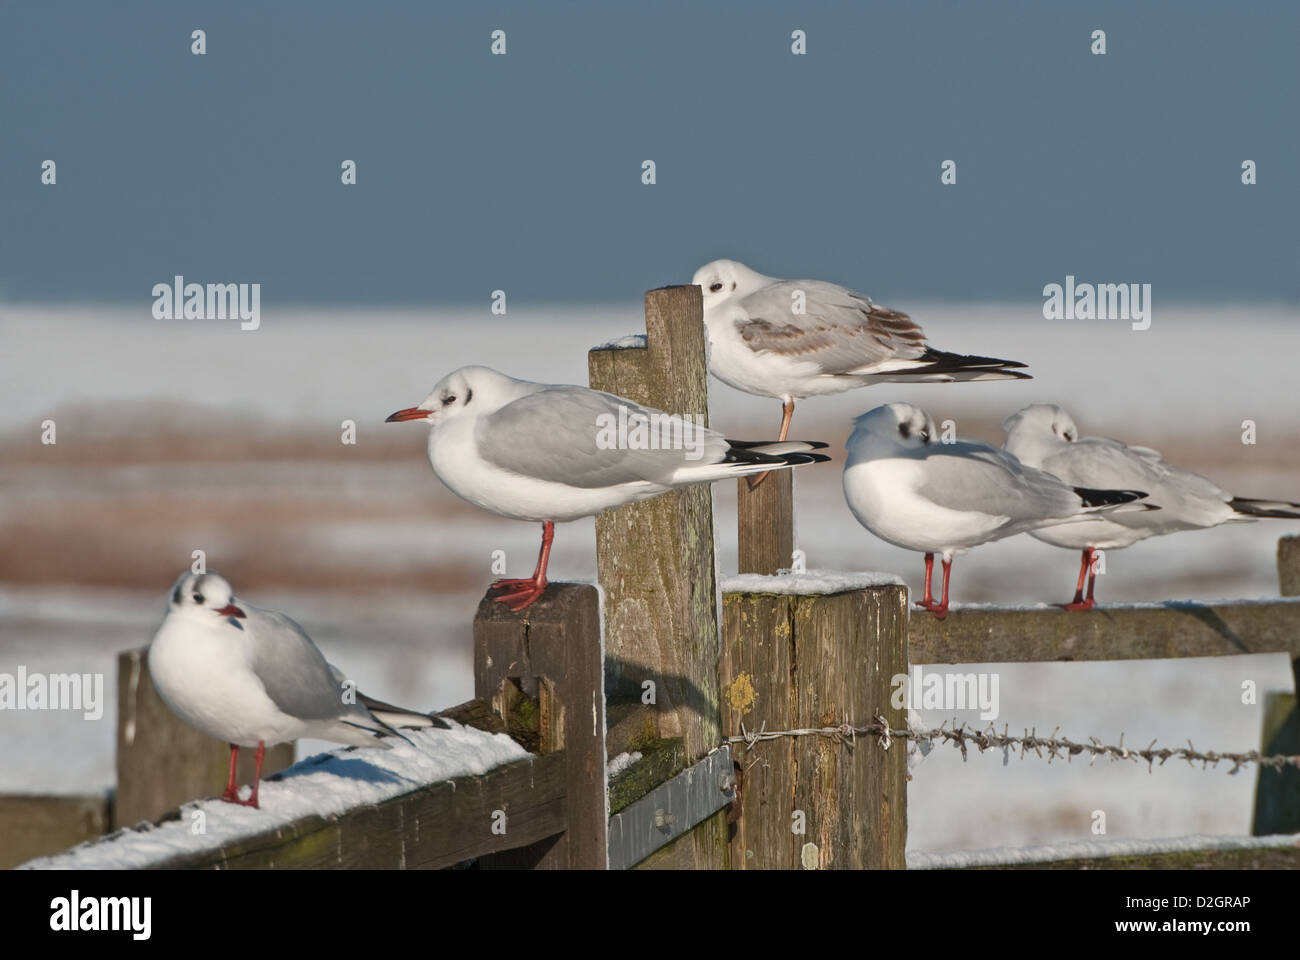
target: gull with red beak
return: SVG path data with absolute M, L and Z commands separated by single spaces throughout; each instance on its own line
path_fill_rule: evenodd
M 168 610 L 148 650 L 148 665 L 154 685 L 167 705 L 191 726 L 230 744 L 229 779 L 221 800 L 257 808 L 260 777 L 266 746 L 302 738 L 322 739 L 350 745 L 389 748 L 383 737 L 403 737 L 394 727 L 448 727 L 444 720 L 377 701 L 360 694 L 340 671 L 328 663 L 303 629 L 288 616 L 235 600 L 230 584 L 217 573 L 183 573 L 170 593 Z M 239 747 L 256 747 L 256 771 L 250 799 L 240 801 L 235 780 Z
M 420 405 L 392 413 L 387 422 L 422 421 L 429 423 L 428 458 L 437 476 L 456 496 L 503 517 L 543 522 L 543 538 L 537 564 L 532 577 L 497 581 L 498 601 L 517 611 L 527 607 L 543 594 L 555 523 L 594 515 L 604 510 L 653 497 L 678 487 L 829 460 L 813 451 L 827 444 L 813 441 L 755 442 L 728 441 L 723 435 L 702 425 L 702 418 L 666 414 L 614 395 L 577 386 L 544 384 L 517 380 L 486 367 L 470 365 L 447 375 Z

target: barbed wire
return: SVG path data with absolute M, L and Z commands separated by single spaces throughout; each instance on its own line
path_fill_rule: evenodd
M 758 732 L 748 732 L 741 723 L 741 734 L 727 737 L 728 743 L 745 743 L 751 750 L 757 743 L 786 737 L 819 736 L 853 747 L 858 736 L 876 736 L 882 749 L 888 750 L 896 739 L 933 744 L 936 740 L 951 743 L 962 752 L 963 761 L 968 760 L 968 745 L 975 745 L 981 753 L 994 748 L 1002 749 L 1005 757 L 1018 747 L 1022 759 L 1031 751 L 1040 758 L 1046 757 L 1049 763 L 1064 756 L 1067 762 L 1079 754 L 1089 754 L 1089 767 L 1100 757 L 1137 762 L 1146 760 L 1149 771 L 1171 759 L 1183 759 L 1190 765 L 1200 762 L 1203 769 L 1226 762 L 1234 764 L 1228 774 L 1234 774 L 1250 764 L 1280 770 L 1288 766 L 1300 769 L 1300 755 L 1263 755 L 1257 750 L 1242 752 L 1198 751 L 1189 738 L 1187 747 L 1156 747 L 1157 739 L 1142 749 L 1126 747 L 1121 733 L 1118 745 L 1108 745 L 1093 736 L 1085 743 L 1058 736 L 1061 727 L 1056 728 L 1050 737 L 1039 737 L 1033 728 L 1018 736 L 1009 734 L 1009 724 L 1000 735 L 992 725 L 981 731 L 968 728 L 965 723 L 949 728 L 947 721 L 931 730 L 892 729 L 882 715 L 862 726 L 846 723 L 836 726 L 775 731 L 766 731 L 766 723 Z

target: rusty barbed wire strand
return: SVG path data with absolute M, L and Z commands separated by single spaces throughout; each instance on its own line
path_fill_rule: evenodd
M 895 739 L 932 743 L 936 741 L 951 743 L 962 753 L 963 760 L 968 759 L 968 745 L 973 744 L 982 752 L 1000 747 L 1006 756 L 1018 748 L 1022 759 L 1031 751 L 1039 758 L 1046 756 L 1049 762 L 1064 756 L 1068 763 L 1075 755 L 1088 753 L 1090 767 L 1101 756 L 1113 760 L 1147 761 L 1149 772 L 1171 759 L 1185 760 L 1191 766 L 1200 761 L 1202 769 L 1228 762 L 1233 764 L 1230 775 L 1252 764 L 1281 771 L 1287 765 L 1300 769 L 1300 755 L 1263 755 L 1257 750 L 1242 752 L 1198 751 L 1189 738 L 1187 747 L 1156 747 L 1157 739 L 1142 749 L 1126 747 L 1121 733 L 1118 745 L 1107 745 L 1094 736 L 1086 744 L 1058 736 L 1060 726 L 1048 737 L 1039 737 L 1033 727 L 1019 736 L 1009 734 L 1009 724 L 1000 735 L 991 724 L 984 730 L 969 729 L 965 723 L 949 728 L 947 721 L 932 730 L 891 729 L 883 716 L 877 716 L 871 723 L 859 725 L 846 722 L 837 726 L 770 731 L 765 726 L 757 732 L 746 731 L 742 722 L 740 734 L 727 737 L 727 743 L 743 743 L 751 749 L 758 743 L 787 737 L 818 736 L 853 747 L 858 736 L 879 737 L 882 749 L 888 750 Z

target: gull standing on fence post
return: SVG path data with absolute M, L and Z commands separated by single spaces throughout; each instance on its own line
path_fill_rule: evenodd
M 1261 517 L 1300 520 L 1300 503 L 1236 498 L 1203 476 L 1166 463 L 1157 451 L 1143 447 L 1131 447 L 1118 440 L 1100 437 L 1081 437 L 1074 421 L 1066 411 L 1054 404 L 1031 404 L 1004 420 L 1007 439 L 1003 447 L 1024 463 L 1049 472 L 1067 483 L 1107 487 L 1134 486 L 1149 491 L 1148 502 L 1161 508 L 1157 511 L 1125 513 L 1073 525 L 1035 531 L 1030 535 L 1049 544 L 1083 551 L 1074 600 L 1061 606 L 1069 610 L 1089 610 L 1094 604 L 1097 550 L 1119 549 L 1151 536 L 1215 527 L 1226 522 L 1251 521 Z
M 782 280 L 757 273 L 739 262 L 720 258 L 698 269 L 691 282 L 701 287 L 709 347 L 709 369 L 719 380 L 746 393 L 782 399 L 783 411 L 779 440 L 786 439 L 796 399 L 841 392 L 879 382 L 943 382 L 1030 379 L 1029 374 L 1018 372 L 1025 363 L 940 351 L 928 345 L 920 326 L 903 313 L 874 304 L 868 297 L 831 282 L 812 280 Z M 751 488 L 760 483 L 765 473 L 750 479 Z
M 569 521 L 661 494 L 677 487 L 830 460 L 811 451 L 828 446 L 818 441 L 752 442 L 731 441 L 688 416 L 665 413 L 607 393 L 578 386 L 543 384 L 514 379 L 487 367 L 469 365 L 446 376 L 420 405 L 392 413 L 386 422 L 425 421 L 431 426 L 426 452 L 434 472 L 451 491 L 468 502 L 505 517 L 543 522 L 543 537 L 537 565 L 531 578 L 497 580 L 498 600 L 517 612 L 532 604 L 545 591 L 547 565 L 556 522 Z
M 288 616 L 235 600 L 230 583 L 214 572 L 199 574 L 186 572 L 175 581 L 166 615 L 148 650 L 149 673 L 162 700 L 189 725 L 230 744 L 229 780 L 221 800 L 256 808 L 265 746 L 308 737 L 352 745 L 390 748 L 380 737 L 402 736 L 394 727 L 449 727 L 444 720 L 377 701 L 359 693 L 336 667 L 328 663 L 303 629 Z M 256 772 L 249 800 L 239 800 L 235 780 L 239 747 L 256 747 Z
M 1002 449 L 974 441 L 939 442 L 934 421 L 923 411 L 908 403 L 889 403 L 858 417 L 847 445 L 848 454 L 843 475 L 845 498 L 852 513 L 870 532 L 889 543 L 925 553 L 925 591 L 919 605 L 942 619 L 948 611 L 951 558 L 974 546 L 1043 527 L 1080 522 L 1103 510 L 1109 514 L 1151 508 L 1132 502 L 1147 496 L 1140 490 L 1076 488 L 1045 472 L 1025 465 Z M 943 570 L 942 599 L 937 603 L 930 593 L 934 554 L 941 554 Z

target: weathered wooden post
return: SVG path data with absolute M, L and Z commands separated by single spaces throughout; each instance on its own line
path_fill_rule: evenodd
M 811 577 L 796 588 L 787 577 L 739 577 L 723 585 L 722 721 L 727 734 L 783 731 L 867 724 L 882 715 L 893 729 L 906 728 L 906 710 L 891 706 L 892 677 L 907 673 L 907 590 L 901 585 L 853 587 L 842 582 L 819 584 Z M 887 752 L 875 736 L 859 736 L 853 744 L 815 735 L 786 736 L 752 745 L 733 744 L 741 770 L 740 815 L 732 844 L 732 867 L 752 869 L 839 868 L 903 868 L 906 837 L 906 742 L 897 741 Z M 871 584 L 877 575 L 864 575 L 860 583 Z
M 1288 767 L 1280 770 L 1259 769 L 1257 773 L 1256 796 L 1252 828 L 1253 835 L 1267 835 L 1300 831 L 1300 770 Z M 1294 692 L 1270 691 L 1264 695 L 1264 714 L 1260 749 L 1263 754 L 1300 754 L 1300 710 L 1297 696 L 1300 692 L 1300 656 L 1292 659 Z M 1280 592 L 1282 596 L 1300 596 L 1300 536 L 1291 535 L 1279 538 L 1277 557 Z
M 0 870 L 7 870 L 36 857 L 52 855 L 84 841 L 96 839 L 108 831 L 110 820 L 110 806 L 107 794 L 85 795 L 44 795 L 0 794 Z
M 722 741 L 718 702 L 718 636 L 711 491 L 707 485 L 698 485 L 606 512 L 596 518 L 598 577 L 605 594 L 606 687 L 611 713 L 653 700 L 653 706 L 642 714 L 633 709 L 629 723 L 644 715 L 660 739 L 681 739 L 685 764 L 699 761 Z M 646 338 L 642 346 L 597 348 L 589 352 L 590 387 L 707 424 L 707 371 L 701 290 L 692 285 L 651 290 L 645 296 Z M 718 867 L 726 864 L 725 813 L 719 812 L 686 837 L 655 855 L 653 866 Z M 611 738 L 611 750 L 624 749 Z
M 155 820 L 185 802 L 220 794 L 226 785 L 229 766 L 229 745 L 189 726 L 160 699 L 149 675 L 146 647 L 120 653 L 118 661 L 118 705 L 116 763 L 117 782 L 113 821 L 116 826 L 132 825 L 143 820 Z M 262 772 L 264 778 L 293 764 L 296 744 L 288 743 L 267 748 Z M 255 759 L 253 750 L 240 750 L 237 770 L 240 784 L 252 783 Z
M 528 745 L 544 755 L 563 750 L 566 754 L 565 799 L 567 830 L 559 836 L 494 858 L 494 866 L 529 866 L 542 869 L 602 869 L 606 867 L 605 721 L 599 591 L 589 584 L 552 583 L 538 600 L 518 614 L 487 595 L 481 602 L 474 621 L 475 696 L 491 704 L 493 711 L 511 726 L 536 728 L 537 743 Z
M 1277 555 L 1280 589 L 1281 596 L 1300 596 L 1300 535 L 1290 535 L 1279 538 Z
M 756 488 L 751 490 L 748 477 L 737 480 L 738 522 L 738 573 L 770 575 L 792 566 L 794 546 L 793 517 L 794 470 L 780 470 L 767 475 Z

